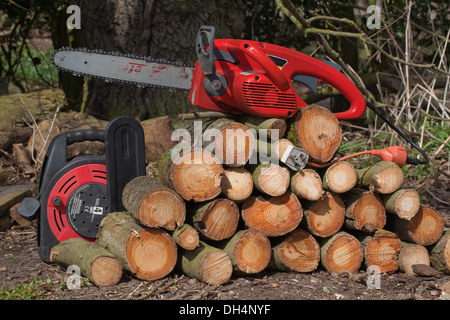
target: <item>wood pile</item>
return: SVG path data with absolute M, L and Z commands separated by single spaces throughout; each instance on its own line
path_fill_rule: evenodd
M 290 124 L 283 120 L 247 117 L 241 122 L 231 119 L 217 119 L 203 129 L 213 126 L 218 134 L 207 148 L 184 150 L 174 147 L 166 151 L 159 160 L 157 174 L 134 178 L 124 189 L 123 202 L 127 212 L 110 213 L 102 221 L 95 245 L 109 251 L 111 256 L 99 251 L 92 255 L 103 256 L 106 275 L 112 280 L 94 281 L 98 285 L 114 283 L 118 278 L 108 274 L 120 266 L 127 272 L 140 279 L 153 280 L 167 276 L 174 270 L 210 284 L 224 284 L 235 274 L 241 275 L 259 273 L 266 269 L 295 272 L 311 272 L 319 268 L 332 272 L 355 272 L 375 265 L 381 273 L 404 272 L 414 274 L 415 266 L 422 265 L 446 272 L 450 272 L 450 232 L 444 232 L 444 222 L 439 212 L 429 206 L 422 204 L 418 193 L 411 187 L 404 185 L 402 169 L 390 162 L 379 161 L 366 168 L 357 168 L 350 162 L 331 163 L 341 143 L 342 133 L 339 123 L 331 112 L 319 106 L 311 105 L 301 109 Z M 299 172 L 292 171 L 281 163 L 267 163 L 254 155 L 274 147 L 275 143 L 280 146 L 294 144 L 308 151 L 311 163 L 331 165 L 320 169 L 310 166 Z M 54 248 L 54 262 L 66 263 L 62 257 L 64 242 Z M 274 129 L 278 130 L 278 140 L 271 143 L 263 142 L 263 137 L 277 136 Z M 88 275 L 99 268 L 92 265 L 83 272 Z M 257 134 L 252 138 L 245 132 L 252 129 Z M 223 128 L 237 129 L 231 134 Z M 211 140 L 211 132 L 203 133 Z

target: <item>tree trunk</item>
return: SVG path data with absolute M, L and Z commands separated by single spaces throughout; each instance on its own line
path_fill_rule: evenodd
M 366 168 L 360 169 L 357 170 L 358 178 L 358 184 L 360 187 L 364 187 L 374 192 L 382 194 L 389 194 L 394 192 L 398 190 L 402 184 L 404 180 L 404 176 L 402 171 L 398 165 L 394 163 L 385 161 L 379 161 L 373 165 Z
M 271 255 L 271 245 L 269 240 L 266 235 L 254 229 L 239 230 L 232 238 L 218 245 L 222 249 L 229 254 L 235 270 L 241 273 L 250 274 L 258 273 L 265 269 L 269 263 Z
M 290 179 L 290 174 L 288 169 L 280 166 L 274 163 L 265 162 L 248 169 L 252 172 L 252 176 L 255 189 L 265 194 L 273 196 L 279 196 L 285 193 L 289 187 Z
M 297 172 L 291 177 L 290 186 L 290 190 L 298 197 L 306 200 L 313 201 L 319 200 L 324 194 L 322 183 L 322 179 L 316 171 L 312 169 L 304 169 L 298 172 Z
M 208 150 L 214 150 L 215 155 L 224 166 L 233 167 L 239 167 L 245 165 L 249 160 L 254 148 L 255 138 L 251 131 L 243 124 L 227 118 L 221 118 L 216 120 L 207 127 L 202 136 L 203 142 L 203 147 Z M 213 147 L 209 147 L 208 142 L 213 144 Z
M 411 220 L 418 211 L 420 207 L 420 197 L 417 191 L 412 189 L 400 189 L 395 192 L 383 196 L 382 199 L 387 212 L 395 214 L 400 218 L 407 220 Z
M 323 183 L 323 189 L 336 193 L 344 193 L 351 190 L 356 184 L 357 180 L 357 175 L 356 170 L 353 165 L 347 162 L 343 161 L 342 162 L 338 162 L 330 166 L 325 172 L 322 177 Z
M 214 25 L 222 38 L 239 38 L 245 26 L 244 21 L 245 15 L 241 1 L 230 2 L 221 0 L 185 2 L 170 0 L 162 2 L 158 1 L 119 0 L 97 1 L 84 1 L 78 0 L 74 3 L 81 6 L 82 13 L 81 18 L 82 33 L 86 47 L 90 49 L 100 49 L 108 51 L 116 51 L 171 61 L 180 61 L 191 66 L 197 60 L 195 45 L 197 31 L 202 24 Z M 173 92 L 151 88 L 140 89 L 133 86 L 106 83 L 100 80 L 91 80 L 89 88 L 88 107 L 89 112 L 103 115 L 109 118 L 124 114 L 133 116 L 138 114 L 152 118 L 157 116 L 168 115 L 173 119 L 180 113 L 189 111 L 193 108 L 185 92 Z
M 192 250 L 196 248 L 199 244 L 199 235 L 196 229 L 191 226 L 187 224 L 184 224 L 183 226 L 175 230 L 172 234 L 172 236 L 176 244 L 180 246 L 182 248 L 186 250 Z
M 138 225 L 132 216 L 123 212 L 117 212 L 106 215 L 101 222 L 97 239 L 97 243 L 109 251 L 120 260 L 124 268 L 141 280 L 154 280 L 162 278 L 169 274 L 175 266 L 177 259 L 177 247 L 171 236 L 161 229 L 151 228 L 145 229 Z
M 310 105 L 302 108 L 298 111 L 294 123 L 294 128 L 291 128 L 288 134 L 288 138 L 306 151 L 309 155 L 311 160 L 320 163 L 328 163 L 334 156 L 341 144 L 342 138 L 342 131 L 338 121 L 332 112 L 325 108 L 317 105 Z
M 269 265 L 272 269 L 284 271 L 311 272 L 317 268 L 320 260 L 320 247 L 318 243 L 312 235 L 306 231 L 301 229 L 296 229 L 288 235 L 286 239 L 272 248 L 272 258 Z
M 316 236 L 326 238 L 324 237 L 329 237 L 337 233 L 341 228 L 344 222 L 345 216 L 345 208 L 344 203 L 339 195 L 327 191 L 319 200 L 307 203 L 304 204 L 304 213 L 305 219 L 303 219 L 302 224 L 310 233 Z
M 107 250 L 96 243 L 90 242 L 80 238 L 70 238 L 53 247 L 50 254 L 50 261 L 53 263 L 57 263 L 66 267 L 73 265 L 77 265 L 80 269 L 81 274 L 86 277 L 95 285 L 99 287 L 105 287 L 112 286 L 118 283 L 122 276 L 122 264 L 114 255 Z
M 229 238 L 236 232 L 239 220 L 239 208 L 234 202 L 228 199 L 215 199 L 197 205 L 195 212 L 192 218 L 194 226 L 204 238 L 211 240 L 217 240 L 217 241 Z
M 201 241 L 200 242 L 199 246 L 193 250 L 182 250 L 180 260 L 180 267 L 182 272 L 191 278 L 195 278 L 208 284 L 213 285 L 223 284 L 230 279 L 233 271 L 233 266 L 230 258 L 226 252 L 220 249 L 211 246 Z
M 364 251 L 364 261 L 366 268 L 372 265 L 379 267 L 379 273 L 385 273 L 390 274 L 396 272 L 398 269 L 398 255 L 401 249 L 402 245 L 401 241 L 396 234 L 385 230 L 377 230 L 373 236 L 365 236 L 361 241 Z
M 236 202 L 241 202 L 248 198 L 252 194 L 253 190 L 253 181 L 252 176 L 250 172 L 244 168 L 240 167 L 234 168 L 224 168 L 224 170 L 221 181 L 221 189 L 223 194 L 229 199 Z
M 386 223 L 386 214 L 385 209 L 381 200 L 376 194 L 372 192 L 354 188 L 349 192 L 344 195 L 344 201 L 346 205 L 346 214 L 345 224 L 349 229 L 358 230 L 370 233 L 375 232 L 373 231 L 383 229 Z
M 166 185 L 173 189 L 184 199 L 188 201 L 191 200 L 198 202 L 206 201 L 214 198 L 221 193 L 221 176 L 223 172 L 223 168 L 217 158 L 207 151 L 198 149 L 191 149 L 180 155 L 179 150 L 176 146 L 164 153 L 158 163 L 159 179 Z
M 399 219 L 396 215 L 392 215 L 389 220 L 388 229 L 398 234 L 401 240 L 408 242 L 416 243 L 425 246 L 435 244 L 442 236 L 444 229 L 444 224 L 443 219 L 439 212 L 427 205 L 421 205 L 416 215 L 410 220 Z
M 417 244 L 413 244 L 405 242 L 402 242 L 402 248 L 398 256 L 399 270 L 404 273 L 409 274 L 415 274 L 413 271 L 413 265 L 423 264 L 429 266 L 430 266 L 430 260 L 429 253 L 425 247 L 421 245 Z
M 303 211 L 300 203 L 298 199 L 295 195 L 288 191 L 284 194 L 280 196 L 274 197 L 253 196 L 248 198 L 242 205 L 241 214 L 244 221 L 249 228 L 253 228 L 260 231 L 268 236 L 280 236 L 288 233 L 295 229 L 299 224 L 303 215 Z
M 150 176 L 141 176 L 135 178 L 125 185 L 122 195 L 122 199 L 124 206 L 132 216 L 142 224 L 149 227 L 161 227 L 170 230 L 174 230 L 184 224 L 186 213 L 186 209 L 184 201 L 175 191 L 165 186 L 158 180 Z
M 344 271 L 355 272 L 360 268 L 363 260 L 363 251 L 360 242 L 352 235 L 343 231 L 342 231 L 329 238 L 321 240 L 321 264 L 327 271 L 340 273 Z
M 431 248 L 431 252 L 430 257 L 431 266 L 438 270 L 443 272 L 450 273 L 450 230 L 447 230 L 443 235 L 439 241 Z

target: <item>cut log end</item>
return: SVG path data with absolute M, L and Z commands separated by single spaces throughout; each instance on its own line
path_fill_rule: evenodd
M 385 209 L 381 201 L 378 196 L 371 192 L 364 192 L 358 199 L 347 208 L 346 214 L 347 218 L 346 222 L 346 226 L 352 229 L 360 230 L 365 231 L 370 233 L 375 231 L 383 229 L 386 223 L 386 216 Z
M 161 188 L 154 190 L 145 197 L 140 203 L 137 213 L 137 219 L 144 225 L 150 227 L 161 227 L 171 231 L 184 224 L 186 213 L 184 200 L 175 192 L 167 188 Z
M 174 160 L 171 175 L 172 182 L 176 191 L 186 200 L 192 200 L 196 202 L 206 201 L 214 198 L 221 193 L 221 176 L 223 172 L 223 168 L 218 159 L 208 152 L 203 150 L 192 150 Z
M 126 256 L 132 273 L 136 274 L 136 277 L 143 280 L 156 280 L 164 277 L 170 273 L 175 266 L 177 258 L 177 247 L 172 237 L 162 230 L 154 228 L 149 228 L 131 232 L 126 242 Z
M 235 201 L 242 201 L 246 199 L 250 196 L 253 191 L 253 180 L 250 172 L 244 168 L 240 167 L 234 168 L 225 168 L 223 174 L 221 184 L 222 193 L 229 199 Z
M 121 278 L 122 274 L 122 265 L 118 259 L 114 257 L 108 256 L 101 256 L 92 261 L 91 266 L 90 275 L 90 279 L 96 286 L 101 287 L 107 287 L 112 286 L 118 283 Z
M 231 237 L 236 232 L 240 216 L 238 206 L 232 201 L 228 199 L 215 199 L 200 207 L 194 217 L 194 225 L 197 230 L 208 239 L 219 241 Z
M 384 205 L 387 211 L 391 213 L 395 214 L 402 219 L 411 220 L 418 211 L 420 207 L 420 197 L 417 191 L 412 189 L 400 189 L 393 193 L 383 196 Z
M 215 250 L 205 254 L 201 262 L 199 271 L 203 281 L 211 285 L 215 285 L 222 284 L 228 281 L 231 277 L 233 270 L 232 263 L 228 255 L 225 251 L 219 250 Z
M 275 164 L 270 163 L 270 164 L 258 166 L 261 168 L 253 173 L 253 178 L 255 187 L 260 191 L 266 194 L 273 196 L 279 196 L 285 193 L 289 186 L 290 179 L 290 175 L 289 170 L 285 168 Z
M 323 188 L 336 193 L 343 193 L 348 191 L 352 189 L 356 185 L 357 181 L 357 174 L 354 166 L 347 162 L 337 162 L 328 168 L 323 178 Z
M 398 270 L 398 260 L 397 258 L 402 246 L 401 241 L 394 233 L 385 230 L 381 230 L 373 237 L 369 237 L 368 241 L 364 241 L 364 258 L 366 267 L 373 265 L 380 267 L 378 272 L 390 274 Z
M 400 252 L 398 257 L 399 263 L 399 270 L 404 273 L 409 274 L 415 274 L 413 270 L 413 265 L 417 265 L 420 264 L 430 266 L 430 258 L 428 250 L 424 246 L 417 244 L 403 243 L 402 248 Z
M 248 198 L 244 203 L 242 207 L 242 217 L 248 227 L 253 228 L 260 231 L 268 236 L 278 236 L 286 234 L 295 229 L 299 224 L 303 216 L 303 210 L 297 197 L 289 191 L 281 196 L 273 197 L 267 199 L 261 196 Z
M 408 235 L 414 242 L 425 246 L 434 244 L 440 239 L 443 233 L 444 229 L 444 222 L 442 216 L 436 210 L 431 207 L 427 205 L 421 205 L 419 210 L 415 216 L 409 221 L 408 226 Z
M 398 190 L 402 184 L 404 180 L 404 176 L 401 168 L 397 165 L 391 162 L 384 161 L 380 161 L 371 166 L 367 168 L 357 170 L 358 176 L 359 185 L 369 188 L 371 191 L 382 194 L 389 194 L 394 192 Z
M 432 266 L 436 269 L 443 272 L 450 273 L 450 230 L 447 230 L 438 242 L 432 247 L 430 257 L 430 261 Z
M 174 231 L 173 236 L 174 239 L 177 244 L 181 247 L 186 250 L 192 250 L 196 248 L 199 244 L 199 240 L 200 241 L 198 232 L 192 226 L 185 224 L 184 226 L 179 229 Z
M 361 266 L 363 259 L 363 251 L 360 242 L 353 236 L 345 232 L 339 232 L 328 240 L 321 249 L 321 259 L 323 267 L 328 271 L 340 273 L 344 271 L 347 271 L 352 273 L 357 271 Z
M 300 110 L 295 121 L 295 135 L 299 145 L 309 154 L 310 158 L 320 163 L 325 163 L 331 160 L 341 144 L 342 136 L 342 131 L 338 121 L 331 111 L 323 107 L 316 105 L 310 105 L 300 109 Z
M 345 219 L 345 208 L 344 203 L 339 195 L 331 192 L 326 191 L 322 198 L 311 204 L 308 209 L 304 211 L 306 219 L 307 228 L 313 235 L 326 238 L 335 234 L 341 229 Z
M 271 247 L 270 242 L 265 234 L 253 229 L 248 229 L 243 231 L 234 247 L 233 254 L 233 258 L 237 269 L 248 274 L 254 274 L 262 271 L 269 263 L 271 255 Z
M 322 180 L 318 173 L 312 169 L 305 169 L 294 174 L 291 179 L 291 191 L 297 196 L 303 199 L 311 201 L 315 201 L 319 199 L 323 194 Z
M 282 242 L 280 246 L 275 249 L 282 264 L 291 270 L 298 272 L 310 272 L 316 269 L 320 260 L 320 247 L 318 243 L 312 235 L 306 231 L 301 229 L 297 229 L 284 241 Z

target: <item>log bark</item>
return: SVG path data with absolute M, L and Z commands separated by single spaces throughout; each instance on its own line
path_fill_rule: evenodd
M 402 171 L 398 165 L 394 163 L 385 161 L 379 161 L 373 165 L 366 168 L 359 169 L 357 170 L 358 178 L 358 182 L 357 184 L 361 187 L 367 188 L 371 191 L 382 194 L 389 194 L 394 192 L 398 190 L 402 184 L 404 180 L 404 176 Z
M 89 279 L 93 284 L 99 287 L 107 287 L 112 286 L 118 283 L 122 276 L 122 264 L 114 255 L 104 248 L 96 243 L 79 238 L 72 238 L 63 241 L 51 249 L 50 260 L 52 263 L 56 263 L 66 267 L 73 265 L 79 266 L 82 275 Z
M 142 224 L 148 227 L 161 227 L 172 231 L 184 224 L 186 213 L 186 208 L 184 200 L 173 190 L 167 187 L 154 177 L 148 176 L 142 176 L 132 179 L 125 187 L 122 194 L 122 199 L 124 206 L 132 216 Z
M 192 219 L 193 221 L 193 225 L 203 237 L 210 240 L 217 240 L 217 241 L 226 239 L 230 237 L 236 232 L 239 221 L 239 208 L 234 202 L 228 199 L 215 199 L 197 205 L 194 211 Z
M 398 269 L 398 255 L 401 249 L 402 245 L 401 241 L 396 234 L 385 230 L 377 230 L 373 236 L 365 235 L 361 241 L 364 252 L 364 262 L 367 269 L 370 265 L 374 265 L 378 267 L 381 274 L 385 273 L 390 274 L 396 272 Z
M 343 198 L 346 206 L 345 218 L 345 226 L 350 229 L 359 230 L 370 233 L 374 232 L 376 230 L 380 230 L 384 228 L 386 224 L 386 213 L 382 202 L 378 195 L 372 192 L 354 188 L 349 192 L 345 194 Z
M 424 246 L 417 244 L 413 244 L 405 242 L 402 242 L 402 248 L 398 256 L 399 268 L 400 271 L 407 274 L 415 274 L 413 270 L 414 265 L 422 264 L 430 266 L 430 259 L 428 250 Z
M 317 268 L 320 260 L 320 246 L 314 237 L 306 231 L 301 229 L 296 229 L 278 244 L 273 246 L 272 251 L 272 255 L 269 267 L 273 269 L 282 271 L 311 272 Z
M 209 200 L 214 198 L 221 193 L 221 178 L 223 171 L 223 167 L 216 157 L 206 150 L 196 149 L 189 149 L 182 153 L 180 149 L 176 147 L 164 153 L 158 163 L 159 178 L 165 185 L 170 187 L 176 191 L 182 198 L 188 201 L 200 202 Z
M 162 278 L 169 274 L 175 266 L 177 259 L 177 247 L 173 239 L 168 233 L 161 229 L 151 228 L 144 228 L 139 225 L 131 215 L 124 212 L 115 212 L 105 216 L 101 222 L 96 242 L 109 251 L 121 261 L 123 268 L 141 280 L 154 280 Z
M 356 170 L 353 165 L 347 162 L 341 161 L 343 162 L 338 162 L 330 166 L 324 173 L 322 177 L 323 183 L 323 189 L 336 193 L 344 193 L 351 190 L 355 186 L 357 182 L 357 175 Z
M 239 203 L 245 200 L 252 194 L 253 190 L 253 179 L 251 173 L 243 167 L 238 167 L 234 168 L 224 168 L 223 176 L 221 180 L 221 189 L 223 194 L 229 199 Z
M 248 169 L 251 171 L 254 185 L 255 189 L 265 194 L 273 196 L 279 196 L 285 193 L 289 187 L 290 181 L 290 174 L 288 169 L 280 166 L 274 163 L 265 162 Z
M 322 179 L 316 171 L 312 169 L 304 169 L 298 172 L 291 176 L 290 186 L 290 190 L 298 197 L 306 200 L 313 201 L 319 200 L 323 196 L 324 192 L 322 184 Z
M 441 238 L 444 230 L 444 222 L 440 213 L 430 206 L 421 204 L 419 209 L 415 216 L 408 220 L 398 218 L 396 215 L 392 215 L 389 220 L 388 229 L 398 234 L 401 240 L 408 242 L 416 243 L 424 246 L 433 245 Z
M 361 266 L 363 259 L 363 251 L 360 242 L 352 235 L 346 232 L 342 231 L 329 238 L 322 239 L 320 242 L 321 246 L 321 263 L 325 270 L 339 273 L 347 271 L 352 273 L 357 271 Z
M 265 269 L 268 265 L 271 257 L 271 245 L 267 236 L 259 231 L 250 228 L 250 229 L 241 230 L 228 240 L 221 243 L 217 246 L 227 252 L 230 257 L 235 270 L 239 273 L 250 274 L 258 273 Z
M 407 220 L 411 220 L 418 211 L 420 207 L 420 197 L 417 191 L 413 189 L 400 189 L 395 192 L 390 194 L 385 195 L 382 197 L 384 206 L 385 206 L 387 212 L 395 214 L 400 218 Z
M 165 151 L 175 146 L 177 142 L 172 140 L 172 133 L 174 129 L 168 116 L 162 116 L 160 117 L 152 118 L 141 122 L 142 127 L 144 132 L 145 142 L 145 148 L 146 160 L 149 162 L 157 161 Z
M 430 253 L 430 260 L 431 266 L 438 270 L 443 272 L 450 273 L 450 230 L 447 230 L 443 235 L 439 241 L 431 248 Z
M 237 167 L 245 165 L 248 161 L 254 149 L 255 137 L 248 127 L 243 124 L 227 118 L 222 118 L 216 120 L 207 127 L 203 134 L 203 144 L 206 150 L 214 150 L 215 155 L 223 165 L 231 167 Z M 207 146 L 208 141 L 213 142 L 213 146 Z
M 274 237 L 284 235 L 294 230 L 299 224 L 303 215 L 303 211 L 300 203 L 297 197 L 288 190 L 286 193 L 280 196 L 273 197 L 261 196 L 250 196 L 243 204 L 241 210 L 242 217 L 245 223 L 249 228 L 253 228 L 260 231 L 266 235 Z
M 337 233 L 343 225 L 345 217 L 345 208 L 344 203 L 340 196 L 337 194 L 327 191 L 319 200 L 312 202 L 304 203 L 304 213 L 305 219 L 303 219 L 302 224 L 306 230 L 308 230 L 313 235 L 324 238 L 329 237 Z
M 293 126 L 288 134 L 288 138 L 297 145 L 305 150 L 309 155 L 311 160 L 320 163 L 328 163 L 334 156 L 341 144 L 342 138 L 342 131 L 338 121 L 331 111 L 318 105 L 313 105 L 302 107 L 297 113 Z
M 287 128 L 287 124 L 285 120 L 277 118 L 264 118 L 251 115 L 246 115 L 242 122 L 250 129 L 254 129 L 260 139 L 265 138 L 272 139 L 276 140 L 281 138 L 285 135 Z
M 182 248 L 186 250 L 192 250 L 196 248 L 199 244 L 199 235 L 196 229 L 190 225 L 186 224 L 183 225 L 183 226 L 175 230 L 172 234 L 172 236 L 176 244 L 180 246 Z
M 180 268 L 183 273 L 191 278 L 195 278 L 208 284 L 213 285 L 222 284 L 228 281 L 231 277 L 233 270 L 233 266 L 230 258 L 227 253 L 223 250 L 213 247 L 202 241 L 201 240 L 199 246 L 193 250 L 182 250 L 180 260 Z

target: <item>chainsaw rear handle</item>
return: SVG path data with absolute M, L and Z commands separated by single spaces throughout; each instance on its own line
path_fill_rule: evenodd
M 294 90 L 290 79 L 297 75 L 304 75 L 318 78 L 335 88 L 350 102 L 350 108 L 343 112 L 335 113 L 336 117 L 341 120 L 350 120 L 358 118 L 364 113 L 366 106 L 365 99 L 357 88 L 347 77 L 337 70 L 325 63 L 317 59 L 297 51 L 287 48 L 271 44 L 254 41 L 229 39 L 217 41 L 223 41 L 226 48 L 231 51 L 240 51 L 256 62 L 251 65 L 255 66 L 259 66 L 260 70 L 254 70 L 264 72 L 267 76 L 281 91 L 285 91 L 289 89 Z M 287 61 L 283 66 L 278 66 L 268 55 Z M 299 108 L 307 104 L 303 105 L 299 105 Z

